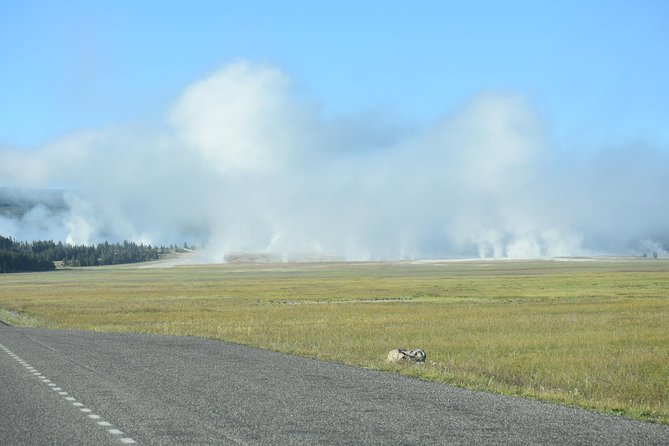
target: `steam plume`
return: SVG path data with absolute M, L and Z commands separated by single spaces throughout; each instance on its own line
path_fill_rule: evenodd
M 163 245 L 181 241 L 206 245 L 210 260 L 218 261 L 231 252 L 263 252 L 287 259 L 335 256 L 350 259 L 383 259 L 470 256 L 513 258 L 597 254 L 633 254 L 653 250 L 665 255 L 669 242 L 669 158 L 665 149 L 638 144 L 609 148 L 584 157 L 553 148 L 544 122 L 522 96 L 484 92 L 420 131 L 382 132 L 378 129 L 406 128 L 403 123 L 384 122 L 367 115 L 323 119 L 317 103 L 294 93 L 290 78 L 277 68 L 239 62 L 187 87 L 166 113 L 165 125 L 159 128 L 121 127 L 82 131 L 30 151 L 0 149 L 0 177 L 7 186 L 57 187 L 67 190 L 64 210 L 37 206 L 19 219 L 0 217 L 0 233 L 20 239 L 51 238 L 79 244 L 122 239 Z

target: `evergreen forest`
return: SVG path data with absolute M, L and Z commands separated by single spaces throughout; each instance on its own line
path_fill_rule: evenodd
M 71 245 L 60 242 L 46 241 L 20 242 L 0 235 L 0 273 L 39 271 L 46 271 L 55 269 L 55 262 L 62 262 L 62 266 L 72 266 L 77 267 L 107 265 L 142 262 L 158 259 L 160 255 L 169 252 L 175 248 L 157 247 L 125 241 L 121 243 L 110 243 L 106 242 L 95 245 Z

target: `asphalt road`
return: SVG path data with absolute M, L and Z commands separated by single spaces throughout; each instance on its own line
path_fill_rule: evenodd
M 19 329 L 0 325 L 0 445 L 114 445 L 129 444 L 162 445 L 255 444 L 278 445 L 362 444 L 425 445 L 546 444 L 669 445 L 669 426 L 634 422 L 615 417 L 523 399 L 475 392 L 368 370 L 196 338 L 27 329 Z

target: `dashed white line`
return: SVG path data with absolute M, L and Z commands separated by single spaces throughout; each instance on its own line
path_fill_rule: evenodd
M 87 414 L 88 418 L 95 420 L 98 425 L 113 428 L 107 429 L 108 433 L 120 436 L 125 434 L 118 429 L 111 427 L 113 426 L 110 422 L 101 420 L 102 416 L 93 413 L 92 409 L 84 407 L 83 403 L 76 401 L 76 398 L 68 396 L 68 392 L 59 387 L 45 376 L 5 346 L 0 343 L 0 349 L 16 360 L 25 367 L 28 372 L 35 376 L 48 386 L 55 391 L 67 401 L 71 402 L 73 406 L 79 408 L 80 412 Z M 129 437 L 123 437 L 118 439 L 125 444 L 136 444 L 137 442 L 133 439 Z

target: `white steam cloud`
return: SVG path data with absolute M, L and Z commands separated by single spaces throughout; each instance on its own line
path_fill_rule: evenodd
M 20 219 L 0 218 L 0 233 L 22 240 L 51 238 L 77 244 L 124 239 L 160 245 L 183 241 L 206 245 L 211 260 L 221 261 L 226 253 L 245 252 L 266 253 L 287 259 L 335 256 L 350 259 L 382 259 L 472 256 L 513 258 L 599 254 L 630 254 L 653 250 L 664 254 L 669 244 L 669 158 L 666 151 L 641 145 L 622 147 L 580 156 L 555 150 L 537 113 L 519 96 L 483 93 L 428 128 L 412 132 L 391 130 L 403 126 L 379 121 L 368 115 L 324 120 L 317 105 L 294 93 L 290 78 L 279 69 L 239 62 L 187 87 L 169 111 L 164 128 L 113 128 L 76 133 L 32 151 L 0 150 L 0 182 L 6 186 L 65 187 L 67 209 L 56 213 L 38 205 Z

